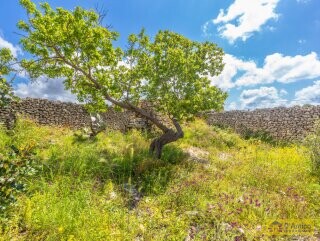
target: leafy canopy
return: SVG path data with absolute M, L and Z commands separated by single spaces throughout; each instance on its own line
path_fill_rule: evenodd
M 219 110 L 223 108 L 223 103 L 226 98 L 226 94 L 216 87 L 211 86 L 208 75 L 214 76 L 220 74 L 223 68 L 223 50 L 212 43 L 208 42 L 202 43 L 190 40 L 182 35 L 169 31 L 159 31 L 152 41 L 143 30 L 138 34 L 133 34 L 128 37 L 128 47 L 124 50 L 113 46 L 119 35 L 100 24 L 99 16 L 94 10 L 86 10 L 78 6 L 72 12 L 62 8 L 52 9 L 48 3 L 42 3 L 39 8 L 29 0 L 20 0 L 21 5 L 27 10 L 29 22 L 19 21 L 18 27 L 26 33 L 21 40 L 24 49 L 32 54 L 36 58 L 22 61 L 22 65 L 30 74 L 34 78 L 45 75 L 51 78 L 61 77 L 65 78 L 65 86 L 77 95 L 78 99 L 91 104 L 92 108 L 96 111 L 107 107 L 106 100 L 121 107 L 127 107 L 127 103 L 136 106 L 142 101 L 151 101 L 157 110 L 179 120 L 189 118 L 200 111 L 211 109 Z
M 11 68 L 12 62 L 14 58 L 10 50 L 6 48 L 2 48 L 1 50 L 0 48 L 0 107 L 3 107 L 7 105 L 14 97 L 11 86 L 10 84 L 5 77 L 9 75 L 13 69 Z

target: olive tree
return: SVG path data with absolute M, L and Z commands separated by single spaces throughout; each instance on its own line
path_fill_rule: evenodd
M 78 6 L 72 11 L 61 8 L 52 9 L 48 3 L 42 3 L 39 7 L 29 0 L 20 0 L 21 5 L 26 9 L 28 16 L 28 21 L 19 21 L 18 26 L 23 32 L 21 42 L 23 49 L 31 54 L 34 58 L 22 60 L 22 65 L 28 72 L 33 79 L 43 75 L 53 78 L 64 78 L 65 87 L 75 94 L 80 101 L 89 103 L 90 108 L 95 111 L 101 111 L 111 105 L 134 112 L 152 123 L 164 133 L 159 137 L 153 140 L 150 146 L 150 152 L 160 158 L 164 145 L 175 141 L 184 136 L 180 125 L 181 121 L 192 118 L 198 112 L 213 109 L 218 110 L 222 109 L 226 94 L 216 87 L 211 85 L 207 76 L 214 76 L 220 74 L 223 68 L 223 50 L 213 43 L 193 41 L 179 34 L 169 31 L 159 31 L 152 40 L 143 30 L 138 34 L 133 34 L 128 37 L 127 49 L 116 48 L 114 43 L 120 35 L 106 27 L 102 26 L 97 13 L 93 10 L 86 10 Z M 171 121 L 170 125 L 162 121 L 150 112 L 139 105 L 143 100 L 151 103 L 155 111 L 167 117 Z

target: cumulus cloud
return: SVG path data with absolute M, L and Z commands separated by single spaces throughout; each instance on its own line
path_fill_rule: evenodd
M 232 102 L 230 103 L 224 108 L 228 111 L 233 110 L 237 110 L 238 108 L 238 106 L 236 102 Z
M 222 72 L 219 76 L 209 77 L 209 80 L 210 78 L 212 84 L 224 90 L 227 90 L 232 88 L 236 86 L 235 82 L 237 77 L 242 73 L 249 73 L 254 72 L 257 68 L 256 63 L 252 61 L 244 61 L 233 56 L 229 54 L 225 54 L 223 61 L 225 64 L 224 68 Z
M 248 72 L 242 76 L 236 81 L 236 85 L 239 86 L 252 85 L 264 83 L 271 83 L 276 81 L 282 83 L 290 83 L 295 82 L 299 80 L 312 79 L 320 76 L 320 62 L 316 53 L 312 52 L 309 54 L 304 56 L 300 55 L 292 56 L 283 56 L 282 54 L 278 53 L 273 54 L 266 57 L 262 68 L 256 68 L 254 71 Z
M 306 87 L 300 90 L 295 93 L 295 98 L 292 102 L 292 105 L 300 105 L 307 104 L 320 105 L 320 80 L 316 80 L 313 85 Z
M 30 97 L 35 98 L 41 98 L 53 100 L 57 100 L 67 102 L 77 102 L 77 100 L 75 96 L 69 91 L 65 90 L 64 86 L 63 81 L 62 79 L 51 79 L 47 80 L 44 78 L 40 78 L 36 82 L 22 83 L 17 84 L 17 85 L 14 91 L 16 95 L 22 98 Z
M 248 109 L 265 108 L 269 108 L 281 106 L 286 106 L 288 105 L 288 101 L 282 96 L 286 94 L 286 93 L 282 91 L 277 90 L 275 87 L 261 87 L 257 89 L 250 89 L 242 91 L 240 95 L 239 102 L 231 102 L 229 106 L 227 106 L 227 109 L 231 110 L 232 109 Z
M 320 60 L 315 52 L 306 55 L 286 56 L 279 53 L 276 53 L 266 56 L 262 67 L 258 67 L 254 61 L 245 61 L 228 54 L 224 56 L 225 67 L 221 75 L 214 77 L 210 77 L 212 84 L 216 85 L 225 90 L 235 87 L 248 86 L 252 86 L 262 84 L 270 84 L 274 82 L 286 83 L 290 83 L 302 80 L 320 78 Z
M 21 49 L 17 46 L 15 46 L 11 43 L 7 41 L 0 36 L 0 49 L 3 48 L 7 48 L 11 50 L 13 56 L 16 57 L 17 57 L 18 54 L 21 54 Z
M 228 8 L 227 10 L 221 9 L 217 17 L 205 23 L 202 27 L 203 33 L 208 34 L 209 25 L 212 24 L 218 25 L 218 31 L 222 37 L 227 39 L 231 44 L 238 39 L 244 41 L 253 35 L 254 32 L 260 31 L 262 26 L 272 19 L 276 20 L 278 18 L 278 14 L 275 11 L 277 5 L 280 0 L 235 0 Z

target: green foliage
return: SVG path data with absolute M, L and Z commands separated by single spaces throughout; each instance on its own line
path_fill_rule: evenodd
M 230 148 L 239 148 L 244 145 L 244 141 L 239 135 L 235 135 L 231 130 L 227 129 L 222 129 L 218 127 L 214 126 L 208 126 L 202 119 L 197 119 L 189 125 L 186 129 L 185 134 L 186 139 L 184 142 L 191 146 L 210 149 L 212 147 L 221 149 L 221 150 L 225 149 L 227 150 Z
M 58 77 L 64 77 L 66 87 L 76 94 L 81 101 L 88 99 L 89 102 L 95 102 L 97 106 L 105 108 L 104 99 L 104 91 L 96 91 L 97 87 L 88 78 L 89 74 L 93 76 L 98 84 L 105 86 L 113 94 L 117 92 L 117 84 L 112 77 L 112 71 L 120 60 L 122 53 L 120 49 L 113 47 L 112 41 L 116 40 L 118 34 L 99 25 L 98 15 L 93 11 L 87 11 L 79 7 L 75 8 L 72 12 L 61 8 L 54 10 L 46 3 L 41 5 L 41 10 L 37 9 L 35 4 L 28 0 L 19 1 L 27 11 L 29 16 L 30 22 L 19 21 L 18 26 L 21 30 L 25 31 L 28 37 L 20 39 L 23 49 L 40 58 L 36 60 L 24 60 L 21 65 L 30 72 L 31 77 L 36 78 L 44 74 L 51 78 Z
M 248 240 L 269 240 L 260 229 L 268 219 L 280 218 L 309 219 L 315 218 L 316 229 L 320 229 L 320 224 L 318 220 L 320 191 L 319 181 L 310 173 L 310 164 L 309 149 L 302 145 L 294 144 L 283 146 L 272 145 L 256 140 L 245 140 L 230 131 L 209 126 L 200 120 L 185 125 L 185 138 L 165 148 L 162 161 L 150 158 L 147 151 L 149 140 L 147 136 L 137 131 L 131 131 L 125 134 L 109 130 L 98 134 L 95 139 L 78 139 L 71 130 L 51 127 L 40 127 L 29 121 L 20 119 L 10 136 L 0 131 L 0 153 L 11 153 L 10 145 L 14 144 L 19 150 L 27 147 L 28 143 L 34 143 L 32 151 L 36 162 L 40 167 L 35 175 L 23 177 L 22 182 L 28 184 L 28 192 L 15 193 L 17 201 L 8 211 L 8 218 L 1 222 L 0 237 L 4 240 L 125 240 L 143 239 L 148 240 L 183 240 L 189 236 L 195 240 L 238 240 L 242 238 Z M 186 153 L 190 148 L 207 154 L 205 163 L 201 163 L 189 158 Z M 132 210 L 132 202 L 136 204 Z M 136 191 L 140 196 L 135 196 Z
M 29 22 L 20 21 L 17 26 L 25 32 L 26 37 L 21 38 L 22 48 L 38 58 L 21 61 L 22 65 L 30 74 L 34 78 L 44 75 L 52 78 L 57 77 L 65 77 L 65 86 L 78 96 L 78 100 L 88 102 L 91 110 L 101 110 L 107 107 L 106 100 L 122 108 L 131 108 L 128 102 L 137 107 L 139 102 L 146 100 L 153 103 L 157 110 L 178 120 L 191 118 L 194 114 L 204 110 L 213 109 L 219 110 L 223 108 L 223 103 L 226 98 L 226 93 L 211 85 L 207 76 L 214 76 L 220 74 L 223 68 L 223 50 L 212 43 L 208 42 L 201 43 L 191 40 L 179 34 L 168 31 L 158 31 L 153 41 L 142 31 L 136 35 L 132 34 L 128 38 L 128 48 L 124 50 L 114 47 L 113 41 L 117 40 L 119 34 L 100 25 L 98 14 L 91 10 L 85 10 L 78 6 L 71 12 L 62 8 L 52 9 L 47 3 L 41 4 L 39 9 L 29 0 L 20 0 L 21 5 L 27 10 Z
M 306 143 L 310 151 L 310 155 L 312 164 L 312 170 L 320 179 L 320 121 L 317 121 L 314 128 L 314 133 L 310 135 L 306 138 Z
M 11 71 L 13 71 L 12 67 L 10 67 L 11 62 L 15 59 L 12 55 L 9 49 L 5 48 L 1 48 L 3 49 L 0 49 L 0 107 L 2 107 L 7 106 L 12 99 L 15 98 L 10 84 L 6 79 L 5 77 L 10 74 Z
M 127 80 L 126 86 L 130 86 L 129 93 L 132 93 L 135 100 L 139 100 L 141 93 L 145 96 L 148 101 L 154 104 L 158 111 L 173 116 L 178 119 L 190 118 L 201 111 L 210 109 L 221 110 L 227 94 L 215 87 L 211 85 L 207 75 L 215 76 L 220 74 L 223 68 L 222 57 L 223 59 L 223 50 L 212 43 L 208 42 L 202 43 L 193 41 L 179 34 L 168 31 L 159 31 L 152 42 L 143 30 L 139 35 L 130 35 L 128 40 L 130 48 L 125 52 L 125 58 L 126 68 L 122 68 L 126 74 L 120 78 Z
M 15 203 L 18 193 L 26 191 L 26 184 L 24 180 L 25 178 L 35 174 L 36 170 L 34 166 L 33 159 L 32 146 L 29 146 L 24 149 L 18 149 L 14 146 L 11 146 L 8 152 L 5 156 L 0 155 L 0 182 L 1 186 L 0 191 L 0 209 L 2 214 L 6 214 L 7 207 Z
M 2 214 L 6 215 L 7 213 L 6 209 L 11 205 L 14 204 L 19 193 L 27 191 L 27 184 L 26 179 L 34 175 L 39 167 L 36 156 L 37 150 L 45 145 L 45 141 L 44 135 L 47 135 L 49 131 L 45 128 L 39 130 L 38 126 L 29 120 L 24 120 L 18 119 L 14 130 L 6 131 L 0 128 L 0 182 L 1 186 L 0 191 L 0 207 Z
M 244 138 L 244 139 L 248 140 L 251 139 L 255 139 L 260 140 L 267 143 L 271 144 L 275 144 L 277 142 L 274 139 L 268 132 L 260 130 L 256 131 L 251 130 L 249 129 L 245 129 L 242 134 Z

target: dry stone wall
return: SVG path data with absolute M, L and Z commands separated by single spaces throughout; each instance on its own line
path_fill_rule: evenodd
M 264 109 L 260 109 L 249 111 L 228 111 L 220 113 L 216 113 L 212 112 L 207 114 L 207 123 L 214 125 L 227 126 L 232 128 L 239 133 L 243 133 L 249 130 L 255 132 L 262 131 L 269 134 L 276 139 L 291 140 L 301 139 L 309 133 L 313 131 L 315 121 L 320 118 L 320 106 L 314 106 L 308 105 L 306 106 L 296 106 L 288 108 L 282 107 Z
M 76 129 L 85 127 L 89 127 L 91 123 L 91 119 L 90 115 L 86 110 L 83 105 L 73 103 L 69 103 L 57 101 L 52 101 L 44 99 L 39 99 L 27 98 L 18 102 L 14 102 L 8 107 L 4 108 L 0 108 L 0 123 L 2 123 L 9 127 L 13 125 L 15 119 L 18 114 L 29 118 L 40 124 L 47 125 L 51 125 L 69 127 Z M 133 113 L 128 111 L 121 112 L 110 109 L 105 113 L 100 113 L 108 128 L 124 131 L 131 128 L 146 128 L 151 125 L 144 120 L 138 117 Z
M 285 139 L 290 140 L 303 138 L 308 133 L 312 131 L 315 121 L 320 118 L 320 106 L 302 106 L 304 107 L 294 106 L 296 107 L 286 108 L 282 107 L 269 109 L 259 109 L 251 111 L 230 111 L 219 113 L 211 112 L 207 113 L 207 123 L 214 125 L 227 126 L 232 128 L 241 133 L 248 130 L 255 131 L 263 131 L 278 139 Z M 12 104 L 6 108 L 0 108 L 0 122 L 10 127 L 13 123 L 18 113 L 34 120 L 39 124 L 48 125 L 64 126 L 76 129 L 90 126 L 91 122 L 90 114 L 86 110 L 83 105 L 42 99 L 36 99 L 28 98 Z M 132 128 L 145 129 L 152 129 L 151 123 L 129 111 L 118 112 L 110 108 L 107 112 L 100 114 L 106 123 L 108 128 L 124 131 Z M 146 103 L 142 103 L 141 107 L 152 112 L 152 107 Z M 166 122 L 169 121 L 160 116 L 156 116 Z
M 80 128 L 86 126 L 90 123 L 90 117 L 87 113 L 83 106 L 77 104 L 71 103 L 67 103 L 56 101 L 51 101 L 44 99 L 34 99 L 28 98 L 22 100 L 18 102 L 13 102 L 9 107 L 0 109 L 0 121 L 7 125 L 13 121 L 12 119 L 18 114 L 25 116 L 32 119 L 36 122 L 40 124 L 47 125 L 55 125 L 72 127 L 76 128 Z

